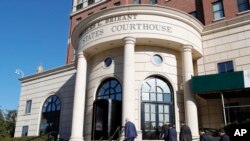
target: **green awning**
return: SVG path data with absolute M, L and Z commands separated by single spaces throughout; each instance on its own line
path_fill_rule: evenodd
M 206 93 L 210 93 L 227 91 L 241 89 L 245 88 L 246 86 L 244 81 L 248 81 L 249 79 L 249 71 L 243 72 L 245 71 L 239 71 L 237 72 L 232 72 L 217 74 L 206 75 L 200 76 L 196 76 L 192 77 L 192 92 L 197 94 Z

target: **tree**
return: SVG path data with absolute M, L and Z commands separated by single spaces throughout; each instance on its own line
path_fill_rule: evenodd
M 15 126 L 17 114 L 17 111 L 15 110 L 7 110 L 7 113 L 5 115 L 6 128 L 8 133 L 10 136 L 10 137 L 14 137 L 15 130 Z
M 3 111 L 4 110 L 0 109 L 0 126 L 1 124 L 0 129 L 0 138 L 8 136 L 7 135 L 6 124 Z

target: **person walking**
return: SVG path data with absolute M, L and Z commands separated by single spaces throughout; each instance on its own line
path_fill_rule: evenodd
M 220 140 L 218 141 L 230 141 L 229 136 L 225 133 L 224 129 L 219 129 Z
M 177 132 L 174 124 L 169 124 L 169 128 L 170 126 L 169 131 L 169 141 L 177 141 Z
M 162 132 L 161 139 L 164 139 L 164 141 L 170 141 L 168 140 L 169 138 L 169 127 L 166 121 L 161 122 L 163 123 L 162 128 Z
M 200 141 L 211 141 L 210 137 L 206 134 L 204 129 L 202 128 L 200 128 L 199 131 L 200 137 Z
M 181 129 L 179 139 L 180 137 L 180 141 L 192 141 L 192 134 L 190 128 L 184 123 L 186 122 L 181 122 Z
M 125 122 L 125 140 L 128 141 L 134 141 L 137 136 L 137 133 L 136 128 L 134 124 L 135 123 L 132 123 L 127 117 L 125 120 L 126 124 Z

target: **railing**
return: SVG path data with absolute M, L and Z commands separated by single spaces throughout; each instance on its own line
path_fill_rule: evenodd
M 103 137 L 103 136 L 99 139 L 98 140 L 98 141 L 102 141 Z
M 109 141 L 111 141 L 117 132 L 120 131 L 120 126 L 118 126 L 112 135 L 108 140 Z M 120 137 L 120 132 L 118 137 L 119 139 Z

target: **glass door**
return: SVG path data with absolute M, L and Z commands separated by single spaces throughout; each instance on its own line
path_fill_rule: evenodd
M 166 104 L 150 103 L 143 103 L 143 110 L 144 115 L 142 115 L 143 121 L 142 120 L 143 126 L 142 124 L 143 135 L 143 139 L 159 139 L 160 133 L 161 133 L 162 121 L 172 122 L 170 120 L 170 106 Z

